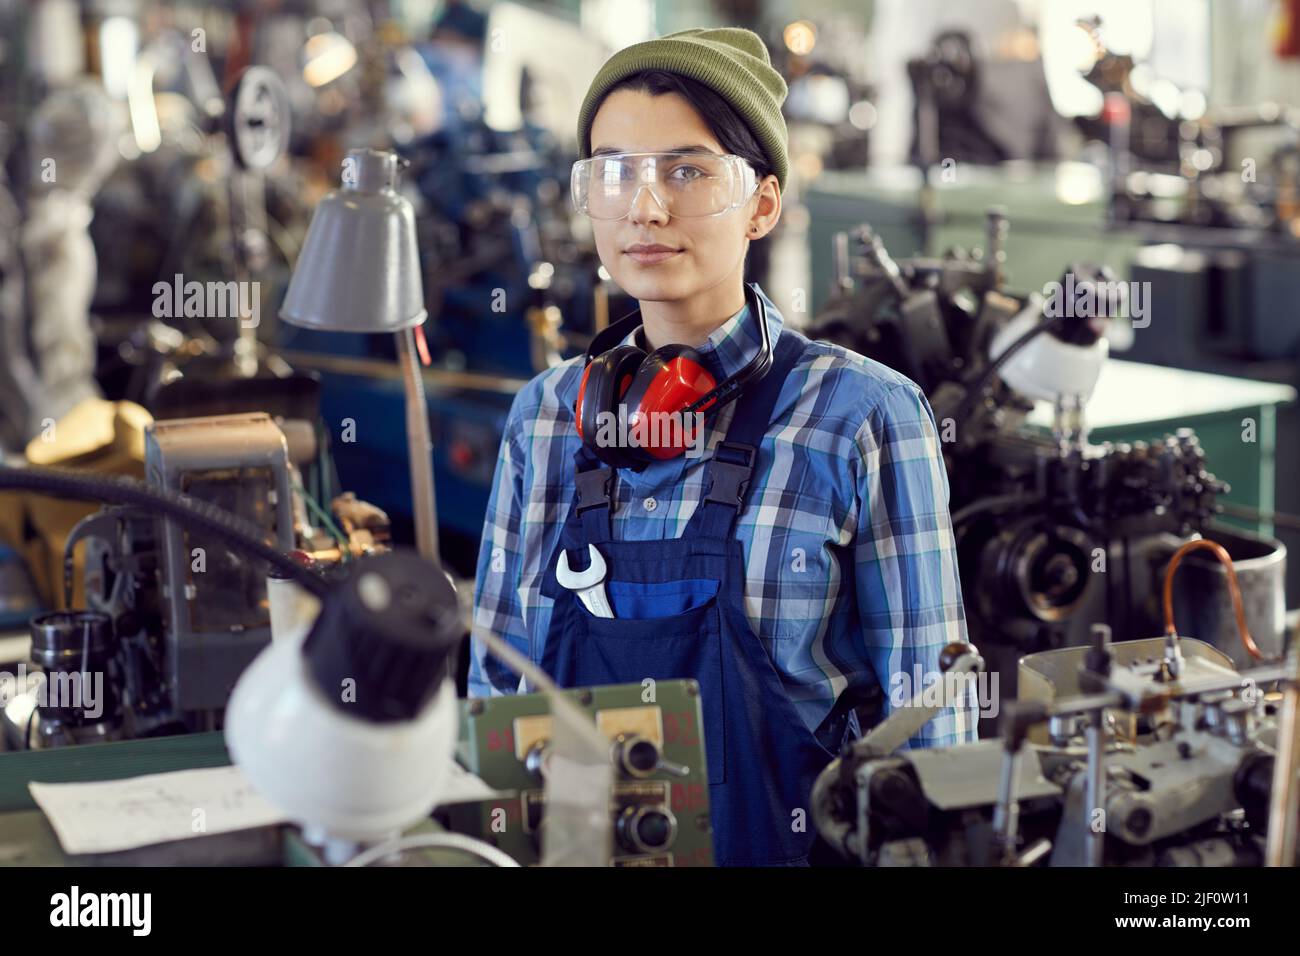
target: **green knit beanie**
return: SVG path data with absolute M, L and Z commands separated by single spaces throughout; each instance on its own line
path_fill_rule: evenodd
M 691 29 L 630 46 L 614 54 L 596 75 L 580 109 L 577 134 L 583 158 L 589 158 L 589 130 L 602 97 L 620 81 L 643 70 L 662 70 L 694 79 L 716 92 L 732 106 L 752 130 L 765 153 L 783 190 L 788 174 L 788 132 L 781 109 L 788 87 L 779 72 L 772 67 L 767 47 L 756 33 L 740 28 Z

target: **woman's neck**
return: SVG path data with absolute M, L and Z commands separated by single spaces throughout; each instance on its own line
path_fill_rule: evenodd
M 646 343 L 649 349 L 653 350 L 669 344 L 684 344 L 697 348 L 706 342 L 711 333 L 742 309 L 746 302 L 741 275 L 737 275 L 735 281 L 725 281 L 712 288 L 683 300 L 671 301 L 644 301 L 640 303 Z

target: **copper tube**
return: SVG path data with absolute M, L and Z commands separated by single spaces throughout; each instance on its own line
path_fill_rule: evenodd
M 1172 556 L 1165 574 L 1163 590 L 1163 603 L 1166 633 L 1172 636 L 1178 633 L 1174 622 L 1173 603 L 1173 582 L 1176 570 L 1186 554 L 1194 550 L 1210 550 L 1226 569 L 1229 592 L 1233 607 L 1239 635 L 1246 650 L 1255 660 L 1261 660 L 1265 657 L 1249 633 L 1245 618 L 1244 607 L 1238 582 L 1229 552 L 1216 542 L 1201 538 L 1184 543 Z

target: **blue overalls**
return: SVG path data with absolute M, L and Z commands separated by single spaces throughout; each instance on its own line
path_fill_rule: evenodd
M 723 866 L 805 865 L 814 837 L 808 803 L 813 780 L 833 756 L 808 729 L 794 707 L 762 643 L 749 624 L 744 607 L 745 566 L 742 543 L 732 532 L 744 503 L 755 459 L 780 391 L 806 340 L 788 329 L 779 336 L 770 372 L 742 395 L 726 435 L 705 467 L 704 496 L 680 538 L 649 541 L 612 540 L 610 511 L 616 473 L 583 447 L 575 455 L 577 493 L 558 546 L 568 549 L 571 569 L 588 567 L 588 543 L 597 546 L 608 568 L 605 586 L 616 618 L 597 617 L 555 579 L 559 549 L 552 555 L 541 591 L 556 600 L 541 665 L 563 687 L 602 685 L 693 678 L 700 687 L 716 863 Z

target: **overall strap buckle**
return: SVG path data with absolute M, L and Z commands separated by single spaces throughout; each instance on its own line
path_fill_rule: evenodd
M 740 509 L 743 505 L 751 477 L 757 450 L 754 446 L 735 442 L 722 441 L 716 447 L 708 469 L 711 479 L 704 497 L 704 502 L 714 502 Z
M 576 472 L 575 481 L 577 494 L 576 513 L 580 515 L 585 511 L 600 507 L 610 507 L 614 471 L 607 465 Z

